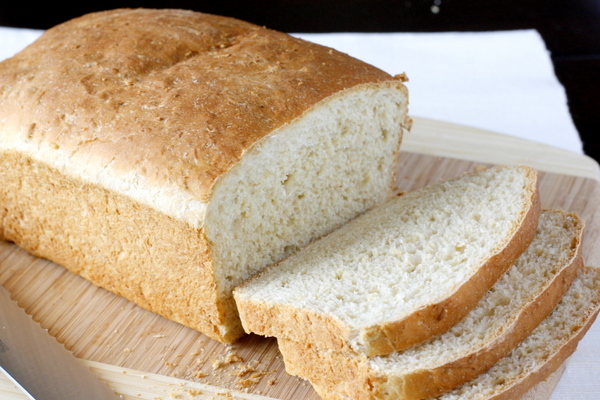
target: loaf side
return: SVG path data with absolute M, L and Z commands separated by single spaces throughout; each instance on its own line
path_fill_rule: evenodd
M 128 198 L 92 184 L 75 180 L 44 164 L 16 152 L 3 152 L 0 157 L 0 218 L 0 239 L 12 241 L 34 255 L 52 260 L 98 285 L 130 300 L 142 307 L 170 319 L 203 332 L 214 339 L 230 342 L 244 335 L 240 325 L 230 322 L 236 320 L 236 314 L 231 315 L 226 312 L 235 308 L 217 295 L 209 248 L 205 238 L 201 232 L 184 223 Z

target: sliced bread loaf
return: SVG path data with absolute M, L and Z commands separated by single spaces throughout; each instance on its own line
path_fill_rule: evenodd
M 580 246 L 583 230 L 583 223 L 575 214 L 567 214 L 560 211 L 543 211 L 540 217 L 537 235 L 533 242 L 517 261 L 490 290 L 466 318 L 445 333 L 403 351 L 384 356 L 368 358 L 349 353 L 318 349 L 313 346 L 282 339 L 277 342 L 284 357 L 287 372 L 301 377 L 320 387 L 326 387 L 340 394 L 356 399 L 416 400 L 437 396 L 473 379 L 493 366 L 498 360 L 507 355 L 537 327 L 552 311 L 583 267 Z
M 354 352 L 369 356 L 381 355 L 404 349 L 447 330 L 464 317 L 531 243 L 535 235 L 540 211 L 535 170 L 525 167 L 497 167 L 465 175 L 453 180 L 442 182 L 401 195 L 364 214 L 327 236 L 304 248 L 237 288 L 235 295 L 244 328 L 249 332 L 310 344 L 319 348 Z
M 393 76 L 342 53 L 236 19 L 181 10 L 156 9 L 119 9 L 88 14 L 49 29 L 34 43 L 0 65 L 0 205 L 0 239 L 13 241 L 32 253 L 53 260 L 88 279 L 159 314 L 199 330 L 216 339 L 229 343 L 243 334 L 231 289 L 258 271 L 391 196 L 402 132 L 410 126 L 405 75 Z
M 578 276 L 556 308 L 520 345 L 485 373 L 457 388 L 436 398 L 438 400 L 510 400 L 519 399 L 538 383 L 543 381 L 559 368 L 566 359 L 574 353 L 578 344 L 595 320 L 600 308 L 600 269 L 588 267 Z M 359 398 L 340 394 L 323 386 L 313 386 L 324 400 L 358 400 Z

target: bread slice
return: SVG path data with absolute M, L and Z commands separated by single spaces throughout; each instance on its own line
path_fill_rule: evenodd
M 231 289 L 258 271 L 391 196 L 402 133 L 411 126 L 407 113 L 408 96 L 403 73 L 395 77 L 342 53 L 239 20 L 182 10 L 122 9 L 89 14 L 49 29 L 33 44 L 0 65 L 0 205 L 0 239 L 13 241 L 33 254 L 53 260 L 76 273 L 155 312 L 203 332 L 216 339 L 229 343 L 243 334 Z
M 383 355 L 406 348 L 445 331 L 461 320 L 529 245 L 535 236 L 540 211 L 537 189 L 537 173 L 529 167 L 495 167 L 436 184 L 401 195 L 364 214 L 327 236 L 311 244 L 235 289 L 235 296 L 244 327 L 247 331 L 308 344 L 318 348 L 355 352 L 367 356 Z
M 587 266 L 576 279 L 554 311 L 517 347 L 507 356 L 503 358 L 489 370 L 471 381 L 455 389 L 436 398 L 438 400 L 508 400 L 519 399 L 538 383 L 546 379 L 563 364 L 566 359 L 574 353 L 578 344 L 595 320 L 600 308 L 600 269 Z M 359 397 L 346 396 L 322 386 L 313 386 L 324 400 L 358 400 Z
M 506 356 L 538 326 L 552 311 L 583 267 L 580 247 L 583 231 L 583 223 L 575 214 L 546 210 L 541 213 L 536 238 L 516 262 L 489 291 L 465 319 L 443 334 L 403 351 L 384 356 L 369 358 L 351 354 L 321 349 L 284 339 L 278 341 L 284 359 L 287 373 L 301 377 L 320 387 L 327 387 L 340 394 L 357 399 L 376 399 L 417 400 L 437 396 L 473 379 L 490 368 L 500 359 Z

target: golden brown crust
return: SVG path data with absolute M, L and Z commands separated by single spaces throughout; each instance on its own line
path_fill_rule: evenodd
M 522 221 L 505 247 L 487 261 L 472 277 L 456 290 L 454 294 L 442 301 L 422 308 L 404 319 L 371 328 L 363 339 L 366 344 L 361 353 L 367 356 L 386 355 L 409 347 L 448 330 L 467 315 L 483 296 L 528 247 L 534 239 L 541 210 L 538 188 L 537 173 L 531 169 L 527 169 L 531 184 L 529 188 L 530 202 Z M 248 332 L 309 343 L 317 347 L 343 352 L 353 351 L 349 341 L 349 328 L 332 316 L 294 307 L 256 303 L 238 298 L 237 304 L 244 328 Z
M 239 20 L 181 10 L 122 9 L 89 14 L 49 29 L 33 44 L 14 57 L 0 64 L 0 106 L 8 119 L 3 126 L 5 131 L 16 130 L 25 142 L 44 142 L 67 154 L 75 152 L 88 162 L 101 166 L 109 165 L 116 171 L 137 172 L 156 185 L 171 184 L 184 188 L 205 202 L 216 179 L 233 166 L 253 143 L 297 117 L 321 100 L 339 91 L 361 84 L 404 79 L 392 77 L 383 71 L 341 53 Z
M 283 357 L 286 373 L 308 380 L 314 387 L 328 388 L 333 392 L 361 399 L 374 399 L 373 389 L 379 380 L 372 372 L 365 357 L 357 355 L 350 356 L 346 353 L 319 349 L 311 344 L 284 339 L 278 339 L 278 346 Z
M 53 260 L 98 285 L 124 297 L 151 311 L 201 331 L 220 341 L 231 342 L 243 334 L 232 299 L 219 297 L 212 270 L 209 248 L 202 232 L 152 209 L 93 185 L 75 181 L 40 163 L 14 152 L 2 152 L 0 158 L 0 203 L 6 206 L 0 208 L 0 238 L 18 243 L 21 247 L 35 255 Z M 232 326 L 229 332 L 219 332 L 218 325 Z
M 347 328 L 344 324 L 328 315 L 288 306 L 280 306 L 270 307 L 266 304 L 258 304 L 253 302 L 239 301 L 234 290 L 234 296 L 242 323 L 246 332 L 250 332 L 260 335 L 281 338 L 288 338 L 300 342 L 312 343 L 323 348 L 336 349 L 340 351 L 351 351 L 347 339 L 348 335 Z M 276 268 L 277 264 L 266 269 Z M 311 329 L 305 329 L 308 325 Z

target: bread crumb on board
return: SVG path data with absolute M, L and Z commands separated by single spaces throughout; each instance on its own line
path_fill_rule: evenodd
M 242 377 L 252 372 L 256 372 L 256 366 L 254 365 L 242 364 L 235 370 L 231 372 L 231 375 L 239 377 Z M 257 364 L 257 362 L 254 363 Z
M 233 352 L 230 352 L 224 356 L 220 357 L 213 361 L 212 366 L 214 371 L 215 370 L 219 369 L 224 366 L 243 361 L 243 359 Z
M 196 371 L 195 373 L 195 377 L 198 378 L 203 378 L 208 376 L 209 374 L 206 373 L 202 371 Z

